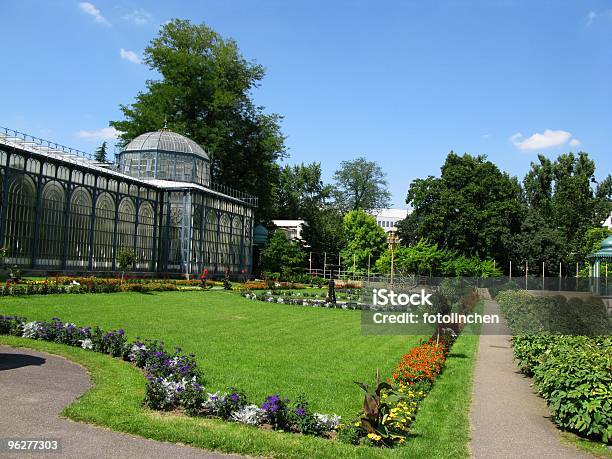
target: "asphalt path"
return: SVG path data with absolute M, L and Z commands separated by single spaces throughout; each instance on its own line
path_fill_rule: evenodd
M 60 439 L 61 451 L 49 453 L 38 452 L 28 453 L 24 452 L 12 453 L 0 450 L 0 457 L 65 458 L 204 458 L 217 459 L 236 456 L 228 456 L 178 444 L 160 442 L 117 432 L 83 423 L 74 422 L 57 416 L 63 409 L 92 386 L 87 372 L 84 368 L 61 357 L 27 349 L 0 346 L 0 439 Z
M 489 326 L 483 323 L 475 369 L 472 399 L 471 418 L 472 429 L 471 452 L 474 458 L 548 458 L 565 459 L 594 457 L 574 446 L 563 442 L 559 431 L 550 419 L 550 412 L 544 400 L 535 393 L 530 379 L 521 374 L 514 364 L 509 331 L 505 328 L 508 334 L 500 335 L 499 328 L 495 329 L 497 334 L 487 334 Z M 486 300 L 484 314 L 499 314 L 502 319 L 498 304 L 492 300 Z

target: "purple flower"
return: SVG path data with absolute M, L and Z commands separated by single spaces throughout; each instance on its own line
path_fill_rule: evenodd
M 303 416 L 305 414 L 305 410 L 301 407 L 298 407 L 296 410 L 296 414 L 299 416 Z
M 233 393 L 230 395 L 230 399 L 234 402 L 238 402 L 240 398 L 238 394 L 234 393 Z

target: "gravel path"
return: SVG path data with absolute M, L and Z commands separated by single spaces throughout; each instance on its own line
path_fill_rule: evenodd
M 472 435 L 471 446 L 472 456 L 476 458 L 554 458 L 558 459 L 573 458 L 593 458 L 587 453 L 583 452 L 572 445 L 562 443 L 560 432 L 550 419 L 550 413 L 544 400 L 536 394 L 531 386 L 531 380 L 519 373 L 513 362 L 513 357 L 509 335 L 487 335 L 487 325 L 483 325 L 475 370 L 471 413 Z M 499 306 L 495 301 L 486 300 L 484 314 L 500 314 Z
M 191 447 L 157 441 L 115 432 L 83 423 L 79 423 L 58 417 L 58 413 L 78 396 L 82 394 L 91 387 L 89 377 L 85 369 L 63 358 L 27 349 L 17 349 L 0 345 L 0 439 L 14 439 L 53 438 L 61 440 L 62 451 L 54 453 L 19 453 L 9 454 L 5 451 L 0 451 L 0 457 L 33 458 L 49 457 L 58 458 L 205 458 L 216 459 L 230 457 Z

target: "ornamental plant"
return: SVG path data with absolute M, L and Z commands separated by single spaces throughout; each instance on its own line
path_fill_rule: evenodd
M 289 399 L 283 399 L 277 394 L 266 396 L 266 399 L 261 407 L 268 422 L 277 430 L 287 430 L 290 426 L 290 417 L 288 404 L 290 403 Z
M 373 443 L 378 445 L 390 447 L 398 442 L 403 441 L 404 433 L 399 429 L 395 423 L 391 423 L 389 418 L 392 404 L 396 404 L 400 400 L 400 396 L 394 392 L 392 386 L 385 382 L 380 382 L 377 375 L 377 385 L 372 389 L 366 384 L 358 382 L 354 382 L 365 392 L 363 407 L 363 413 L 360 419 L 360 426 L 366 434 L 368 439 Z M 383 390 L 385 394 L 383 397 Z
M 393 381 L 397 384 L 402 384 L 414 387 L 421 390 L 428 391 L 436 378 L 442 370 L 446 357 L 447 345 L 433 342 L 427 342 L 410 350 L 409 352 L 403 355 L 400 361 L 393 370 Z

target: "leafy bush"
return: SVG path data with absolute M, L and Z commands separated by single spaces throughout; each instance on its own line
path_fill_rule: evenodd
M 610 443 L 612 439 L 612 337 L 565 336 L 555 335 L 534 335 L 513 336 L 514 355 L 522 372 L 533 377 L 536 388 L 549 405 L 554 422 L 564 429 L 573 431 L 584 436 Z
M 14 335 L 18 336 L 22 334 L 25 321 L 25 318 L 17 316 L 6 316 L 0 315 L 0 334 Z
M 497 298 L 512 330 L 515 335 L 512 339 L 514 355 L 520 370 L 525 374 L 533 377 L 535 386 L 549 406 L 554 422 L 562 428 L 590 438 L 608 443 L 612 442 L 612 339 L 609 335 L 610 325 L 603 303 L 596 298 L 584 300 L 575 298 L 568 300 L 562 297 L 535 297 L 525 292 L 506 290 L 498 294 Z
M 578 298 L 573 298 L 569 300 L 562 296 L 535 296 L 525 291 L 519 291 L 505 290 L 498 294 L 497 299 L 501 309 L 508 322 L 513 334 L 549 333 L 554 334 L 593 335 L 608 335 L 612 330 L 611 323 L 604 305 L 600 299 L 594 297 L 583 300 Z

